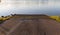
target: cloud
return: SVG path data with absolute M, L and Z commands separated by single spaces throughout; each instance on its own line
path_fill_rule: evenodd
M 39 13 L 45 13 L 45 14 L 48 14 L 51 15 L 51 13 L 54 13 L 55 12 L 56 15 L 56 12 L 59 13 L 60 10 L 57 10 L 60 9 L 60 5 L 59 4 L 60 2 L 57 2 L 55 3 L 55 2 L 52 2 L 50 1 L 48 2 L 48 4 L 37 3 L 37 0 L 34 1 L 34 0 L 29 0 L 28 1 L 26 0 L 26 2 L 24 2 L 24 0 L 6 0 L 6 2 L 3 2 L 4 4 L 2 4 L 0 5 L 0 15 L 7 15 L 12 13 L 20 13 L 20 14 L 24 14 L 25 13 L 26 14 L 26 13 L 29 14 L 30 13 L 31 14 L 31 13 L 34 14 L 35 13 L 36 14 L 36 13 L 39 14 Z M 30 3 L 29 1 L 31 1 Z M 56 10 L 54 11 L 54 10 Z M 27 3 L 28 3 L 28 4 Z M 51 11 L 51 12 L 50 11 Z M 57 12 L 58 11 L 58 12 Z M 52 15 L 53 15 L 53 14 Z

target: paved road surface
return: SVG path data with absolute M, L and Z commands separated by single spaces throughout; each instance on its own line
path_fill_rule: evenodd
M 43 18 L 37 19 L 25 19 L 24 17 L 24 19 L 20 17 L 16 17 L 12 18 L 6 21 L 2 24 L 1 23 L 0 30 L 0 34 L 3 35 L 60 35 L 60 23 L 56 22 L 55 20 L 49 19 L 44 19 L 46 18 L 42 19 Z

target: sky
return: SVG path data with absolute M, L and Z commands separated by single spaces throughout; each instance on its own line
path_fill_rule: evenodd
M 59 13 L 60 9 L 60 3 L 59 5 L 60 1 L 60 0 L 27 0 L 29 1 L 25 0 L 1 0 L 0 7 L 0 16 L 4 15 L 4 16 L 12 14 L 16 14 L 14 13 L 19 14 L 41 14 L 54 15 L 60 15 L 60 11 Z

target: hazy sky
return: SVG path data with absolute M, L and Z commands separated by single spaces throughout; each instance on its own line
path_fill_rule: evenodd
M 55 1 L 50 0 L 48 1 L 46 0 L 42 2 L 42 0 L 34 0 L 36 1 L 32 0 L 28 0 L 30 1 L 24 0 L 2 0 L 0 4 L 0 16 L 3 15 L 8 15 L 12 13 L 25 14 L 42 14 L 55 15 L 59 15 L 60 14 L 59 10 L 60 12 L 60 1 L 59 1 L 55 0 L 57 1 L 53 0 Z M 47 1 L 47 2 L 46 3 L 46 1 Z

